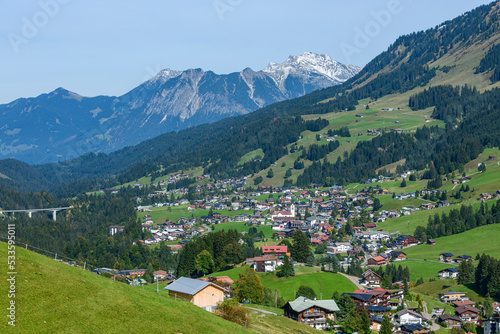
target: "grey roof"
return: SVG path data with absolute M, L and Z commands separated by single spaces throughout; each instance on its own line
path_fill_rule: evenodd
M 394 314 L 399 317 L 405 314 L 407 314 L 407 313 L 419 318 L 424 318 L 421 315 L 413 311 L 406 309 L 404 309 L 400 311 Z
M 293 310 L 297 312 L 301 312 L 305 310 L 314 306 L 320 307 L 330 311 L 335 312 L 340 310 L 334 300 L 312 300 L 301 296 L 293 301 L 289 302 L 289 304 Z
M 378 312 L 390 311 L 391 309 L 391 307 L 387 307 L 375 305 L 369 305 L 367 306 L 366 307 L 367 311 Z
M 200 291 L 209 285 L 213 285 L 221 289 L 224 289 L 221 287 L 213 284 L 209 282 L 189 278 L 185 277 L 181 277 L 166 287 L 167 290 L 186 294 L 193 295 Z
M 413 331 L 425 329 L 425 327 L 419 324 L 406 324 L 401 326 L 403 328 L 410 332 L 415 332 Z

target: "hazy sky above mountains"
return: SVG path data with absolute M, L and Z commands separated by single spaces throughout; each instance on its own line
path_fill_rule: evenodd
M 239 71 L 249 66 L 256 71 L 262 69 L 270 62 L 284 62 L 289 55 L 298 55 L 306 51 L 329 55 L 337 61 L 362 66 L 387 48 L 400 35 L 430 28 L 476 7 L 491 2 L 480 0 L 359 0 L 355 1 L 323 0 L 306 1 L 302 0 L 194 0 L 190 1 L 152 0 L 137 1 L 127 0 L 85 1 L 69 0 L 4 1 L 0 13 L 0 46 L 2 53 L 0 68 L 0 103 L 7 103 L 20 97 L 32 97 L 62 87 L 84 96 L 107 95 L 122 95 L 165 68 L 180 70 L 191 68 L 200 68 L 222 74 Z

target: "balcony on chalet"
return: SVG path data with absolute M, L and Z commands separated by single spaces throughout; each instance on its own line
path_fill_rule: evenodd
M 302 320 L 302 323 L 310 325 L 311 324 L 317 324 L 326 323 L 326 321 L 327 319 L 323 317 L 324 318 L 308 319 Z
M 304 318 L 319 317 L 324 317 L 324 313 L 322 312 L 307 312 L 309 313 L 304 313 L 303 316 Z

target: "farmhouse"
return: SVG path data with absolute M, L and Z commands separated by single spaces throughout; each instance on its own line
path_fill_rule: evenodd
M 301 296 L 296 299 L 285 304 L 284 309 L 284 315 L 289 318 L 309 325 L 317 329 L 323 329 L 327 324 L 329 320 L 335 320 L 335 312 L 340 311 L 334 300 L 312 300 Z
M 208 311 L 214 311 L 216 307 L 217 303 L 224 301 L 224 295 L 225 289 L 215 284 L 209 282 L 183 277 L 182 277 L 177 280 L 165 288 L 168 290 L 171 297 L 184 299 Z

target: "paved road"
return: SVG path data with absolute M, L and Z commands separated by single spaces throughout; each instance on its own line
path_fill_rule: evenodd
M 433 323 L 430 327 L 431 332 L 432 331 L 436 331 L 440 329 L 441 328 L 439 324 L 436 323 L 436 319 L 432 319 L 431 316 L 432 315 L 428 313 L 427 303 L 424 301 L 423 300 L 424 312 L 423 310 L 422 315 L 427 321 L 432 320 L 433 322 Z
M 338 273 L 340 274 L 347 278 L 353 283 L 355 284 L 357 288 L 361 289 L 365 289 L 359 282 L 360 279 L 357 277 L 348 275 L 344 273 Z

